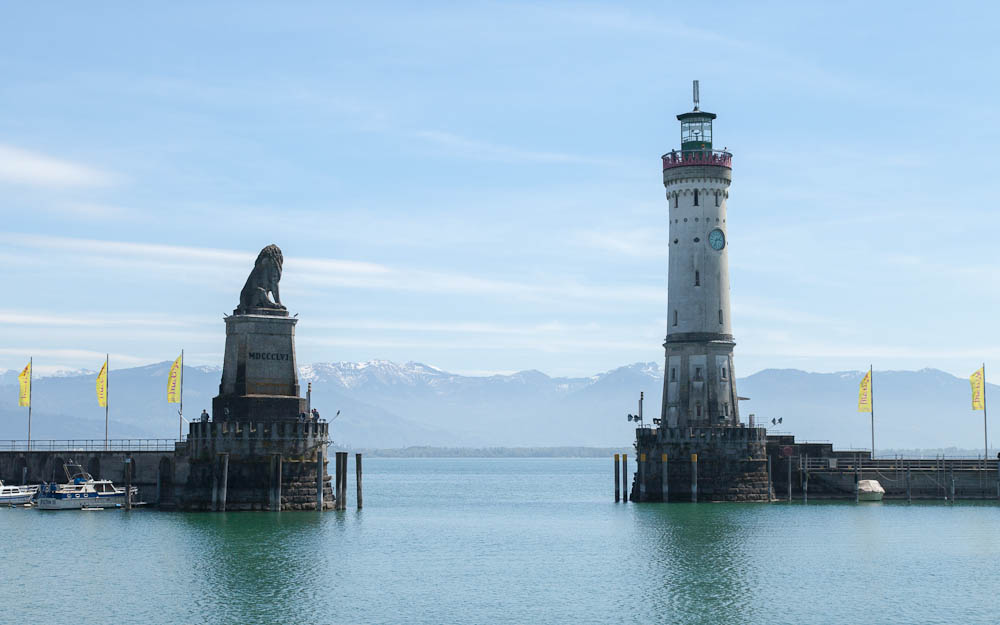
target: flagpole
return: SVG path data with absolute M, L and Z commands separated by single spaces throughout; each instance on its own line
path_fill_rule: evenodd
M 106 354 L 105 375 L 105 397 L 106 419 L 105 446 L 105 451 L 109 450 L 109 393 L 110 384 L 109 365 L 109 354 Z
M 987 461 L 988 449 L 987 426 L 986 390 L 985 362 L 982 364 L 983 382 L 983 405 L 984 427 L 984 468 Z
M 871 454 L 873 461 L 875 457 L 874 421 L 874 394 L 873 371 L 873 367 L 870 363 L 869 387 L 869 391 L 871 402 L 871 432 L 872 450 Z
M 179 436 L 178 440 L 183 440 L 183 377 L 184 355 L 184 350 L 182 349 L 181 357 L 180 378 L 179 425 Z
M 29 383 L 28 388 L 29 392 L 28 415 L 27 450 L 31 451 L 31 430 L 32 408 L 32 393 L 33 361 L 33 357 L 29 357 Z

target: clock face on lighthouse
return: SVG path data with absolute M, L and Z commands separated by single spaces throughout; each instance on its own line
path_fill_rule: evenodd
M 725 245 L 725 235 L 720 229 L 716 228 L 710 232 L 708 239 L 710 246 L 715 250 L 720 251 Z

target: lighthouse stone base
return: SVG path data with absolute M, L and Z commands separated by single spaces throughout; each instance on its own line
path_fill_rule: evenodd
M 632 501 L 663 501 L 666 492 L 667 501 L 688 502 L 693 501 L 766 502 L 771 500 L 767 469 L 766 432 L 765 428 L 748 428 L 740 426 L 694 426 L 683 427 L 640 428 L 636 430 L 636 444 L 638 464 L 630 497 Z M 664 489 L 664 454 L 666 458 L 667 489 Z M 696 499 L 691 496 L 696 490 Z

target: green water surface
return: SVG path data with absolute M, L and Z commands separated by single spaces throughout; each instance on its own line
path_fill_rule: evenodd
M 175 513 L 146 509 L 91 512 L 0 509 L 0 525 L 5 555 L 0 566 L 0 623 L 540 623 L 1000 623 L 1000 507 L 997 503 L 941 504 L 614 504 L 611 459 L 367 459 L 365 467 L 365 509 L 336 512 L 228 513 Z

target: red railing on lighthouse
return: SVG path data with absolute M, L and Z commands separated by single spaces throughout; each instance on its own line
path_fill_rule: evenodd
M 726 151 L 721 150 L 717 150 L 697 149 L 699 150 L 674 150 L 662 156 L 663 168 L 665 170 L 677 167 L 692 166 L 718 166 L 731 168 L 732 160 L 732 154 Z

